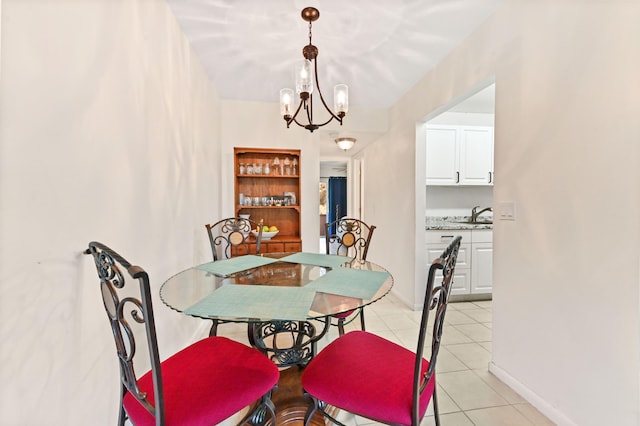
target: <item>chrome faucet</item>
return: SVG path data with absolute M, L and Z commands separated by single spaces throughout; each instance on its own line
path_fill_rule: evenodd
M 476 206 L 472 208 L 470 222 L 476 222 L 478 218 L 479 215 L 486 211 L 492 211 L 492 208 L 490 207 L 485 208 L 479 211 L 476 210 L 481 206 Z

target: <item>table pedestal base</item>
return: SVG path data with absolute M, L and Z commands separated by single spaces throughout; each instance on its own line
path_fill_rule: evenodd
M 301 381 L 302 367 L 294 366 L 281 371 L 280 379 L 277 388 L 273 393 L 272 400 L 276 408 L 276 425 L 303 425 L 305 416 L 308 410 L 312 405 L 311 399 L 304 396 L 302 390 Z M 322 426 L 326 425 L 324 417 L 320 412 L 316 412 L 311 420 L 310 425 L 315 426 Z M 273 426 L 270 418 L 265 424 L 269 426 Z

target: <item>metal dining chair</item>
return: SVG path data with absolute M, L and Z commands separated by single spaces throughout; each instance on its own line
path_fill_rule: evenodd
M 213 224 L 206 224 L 205 226 L 211 246 L 213 261 L 228 259 L 235 256 L 250 254 L 260 254 L 263 228 L 262 230 L 262 224 L 247 218 L 237 217 L 230 217 L 218 221 Z M 221 320 L 213 319 L 209 334 L 211 336 L 217 335 L 219 325 L 227 322 Z
M 438 259 L 434 260 L 429 269 L 417 349 L 413 352 L 395 343 L 365 331 L 352 331 L 338 338 L 324 348 L 308 365 L 302 375 L 302 384 L 305 394 L 312 398 L 313 404 L 305 416 L 305 425 L 309 424 L 317 410 L 336 424 L 328 408 L 333 407 L 385 424 L 418 426 L 432 400 L 436 425 L 440 424 L 437 402 L 435 370 L 458 251 L 461 239 L 459 235 L 450 244 Z M 424 348 L 429 332 L 431 336 L 431 352 L 428 360 L 423 358 Z M 435 280 L 438 271 L 442 271 L 442 281 L 436 285 Z M 429 324 L 429 311 L 434 311 L 435 319 Z
M 240 423 L 261 424 L 269 416 L 275 425 L 275 412 L 270 396 L 279 379 L 279 369 L 260 352 L 250 347 L 223 337 L 208 337 L 188 346 L 160 363 L 148 273 L 140 267 L 132 265 L 112 249 L 98 242 L 91 242 L 85 253 L 93 256 L 99 279 L 103 302 L 115 342 L 120 371 L 119 426 L 124 425 L 126 420 L 137 426 L 144 425 L 213 425 L 225 420 L 247 406 L 259 401 Z M 139 377 L 133 365 L 148 365 L 152 368 Z M 136 336 L 144 339 L 142 344 L 137 345 Z M 129 278 L 133 279 L 132 286 L 128 286 Z
M 230 217 L 218 221 L 213 224 L 205 224 L 207 230 L 212 252 L 213 261 L 231 258 L 232 256 L 236 256 L 250 254 L 259 254 L 262 238 L 262 224 L 247 218 L 237 217 Z
M 359 219 L 345 217 L 325 224 L 326 246 L 326 254 L 342 255 L 352 258 L 352 261 L 364 262 L 366 260 L 371 240 L 376 226 L 367 224 Z M 364 307 L 356 309 L 327 318 L 328 321 L 336 320 L 331 324 L 338 327 L 339 335 L 344 335 L 345 331 L 345 326 L 359 317 L 360 321 L 361 329 L 365 331 Z

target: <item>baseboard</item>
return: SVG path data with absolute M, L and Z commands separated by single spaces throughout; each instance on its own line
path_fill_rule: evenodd
M 521 396 L 534 407 L 543 414 L 550 420 L 559 426 L 578 426 L 568 418 L 554 406 L 550 404 L 533 391 L 532 391 L 508 373 L 496 365 L 492 361 L 489 364 L 489 371 Z

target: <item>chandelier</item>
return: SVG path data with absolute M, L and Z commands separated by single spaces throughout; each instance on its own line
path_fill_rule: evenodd
M 302 51 L 304 58 L 295 68 L 296 82 L 296 88 L 300 101 L 294 113 L 294 94 L 292 89 L 286 88 L 280 90 L 280 112 L 289 127 L 292 122 L 312 132 L 336 119 L 342 126 L 342 121 L 348 110 L 348 86 L 344 84 L 339 84 L 334 87 L 334 113 L 329 107 L 325 101 L 321 92 L 318 81 L 317 62 L 318 48 L 312 44 L 312 23 L 319 18 L 319 11 L 314 7 L 305 7 L 301 13 L 302 19 L 308 22 L 309 32 L 309 44 L 303 47 Z M 314 80 L 316 90 L 322 104 L 331 116 L 325 123 L 313 123 L 313 102 Z M 306 116 L 306 124 L 297 119 L 298 115 L 303 109 Z

